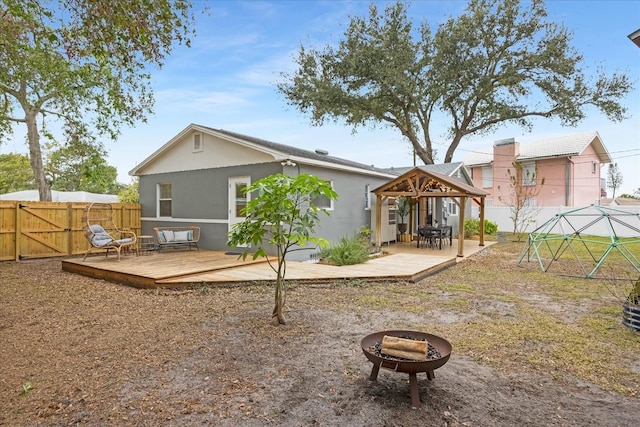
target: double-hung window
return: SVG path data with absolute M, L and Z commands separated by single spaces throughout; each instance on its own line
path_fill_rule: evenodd
M 492 188 L 493 186 L 493 170 L 492 166 L 488 166 L 486 167 L 482 167 L 482 188 Z
M 536 170 L 534 161 L 527 163 L 522 163 L 522 180 L 523 186 L 536 186 Z
M 172 185 L 168 183 L 159 183 L 157 188 L 158 202 L 157 207 L 158 217 L 172 217 Z
M 320 195 L 320 196 L 312 198 L 311 201 L 317 208 L 322 209 L 329 210 L 333 210 L 334 208 L 333 200 L 323 195 Z M 333 181 L 331 181 L 327 180 L 326 182 L 330 184 L 333 189 Z
M 396 202 L 395 198 L 389 198 L 388 201 L 388 210 L 389 224 L 392 225 L 397 223 L 396 214 Z

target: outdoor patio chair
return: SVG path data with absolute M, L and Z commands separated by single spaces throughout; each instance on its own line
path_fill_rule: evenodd
M 136 243 L 137 239 L 136 235 L 131 229 L 121 229 L 116 226 L 113 219 L 113 209 L 110 204 L 98 203 L 91 203 L 84 209 L 82 221 L 84 233 L 90 245 L 84 256 L 83 261 L 85 260 L 89 253 L 95 250 L 106 250 L 105 255 L 107 257 L 111 249 L 116 251 L 118 260 L 120 260 L 121 250 L 130 248 L 137 249 Z

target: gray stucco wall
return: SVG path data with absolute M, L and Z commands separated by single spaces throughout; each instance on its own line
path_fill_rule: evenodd
M 263 177 L 283 171 L 283 167 L 278 163 L 261 164 L 140 176 L 140 200 L 142 207 L 142 234 L 153 234 L 153 227 L 195 225 L 201 227 L 201 237 L 199 245 L 202 249 L 221 250 L 236 250 L 226 245 L 228 228 L 228 181 L 229 177 L 250 176 L 252 183 Z M 369 183 L 371 190 L 388 181 L 388 179 L 311 166 L 299 165 L 292 167 L 286 167 L 285 172 L 291 175 L 308 173 L 333 182 L 334 189 L 339 195 L 329 216 L 321 214 L 321 222 L 314 235 L 334 242 L 346 235 L 351 235 L 364 226 L 371 228 L 371 211 L 365 209 L 365 186 Z M 156 218 L 156 189 L 158 183 L 170 183 L 172 187 L 172 220 Z M 292 260 L 308 260 L 317 250 L 313 247 L 292 252 L 288 258 Z
M 201 228 L 200 248 L 225 251 L 231 249 L 227 246 L 228 220 L 228 179 L 232 177 L 249 176 L 252 183 L 261 178 L 281 171 L 282 167 L 279 163 L 249 165 L 221 168 L 148 175 L 140 177 L 140 197 L 143 234 L 153 235 L 153 227 L 174 227 L 194 225 Z M 170 220 L 156 217 L 157 187 L 161 183 L 170 183 L 172 187 L 172 216 Z

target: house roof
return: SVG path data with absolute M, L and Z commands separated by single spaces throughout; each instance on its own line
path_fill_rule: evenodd
M 519 153 L 515 159 L 520 161 L 559 157 L 568 157 L 582 154 L 586 148 L 592 145 L 598 156 L 601 163 L 611 163 L 612 160 L 598 133 L 594 131 L 575 134 L 533 141 L 519 144 Z M 489 150 L 481 150 L 469 154 L 462 162 L 468 166 L 477 166 L 489 164 L 493 159 L 493 152 Z
M 426 171 L 431 171 L 450 176 L 454 175 L 457 171 L 461 169 L 465 170 L 463 162 L 455 162 L 451 163 L 434 164 L 415 166 L 395 167 L 387 168 L 383 169 L 383 170 L 396 175 L 400 175 L 416 167 L 418 167 Z
M 284 161 L 289 160 L 305 164 L 310 164 L 329 168 L 345 170 L 388 178 L 395 176 L 386 170 L 330 155 L 320 150 L 315 152 L 238 133 L 195 124 L 191 124 L 128 173 L 131 175 L 137 175 L 148 165 L 161 156 L 175 144 L 179 143 L 182 137 L 187 133 L 193 130 L 206 133 L 234 143 L 242 145 L 273 156 L 274 161 Z
M 604 198 L 600 199 L 600 204 L 605 206 L 609 205 L 614 206 L 640 206 L 640 199 L 629 198 L 623 197 L 616 197 L 614 201 L 612 198 Z
M 635 44 L 639 47 L 640 47 L 640 29 L 639 29 L 628 35 L 628 38 Z
M 393 180 L 373 190 L 375 194 L 386 196 L 399 197 L 481 197 L 488 196 L 488 193 L 471 185 L 465 183 L 457 178 L 442 174 L 431 170 L 427 170 L 422 167 L 414 167 Z

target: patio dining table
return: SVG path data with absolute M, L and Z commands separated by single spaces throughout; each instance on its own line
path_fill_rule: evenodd
M 437 241 L 440 251 L 442 248 L 442 242 L 448 237 L 450 246 L 452 243 L 452 226 L 440 226 L 436 227 L 432 226 L 426 226 L 424 227 L 418 227 L 418 236 L 417 247 L 420 248 L 420 242 L 424 241 L 425 248 L 427 244 L 428 245 L 433 246 Z

